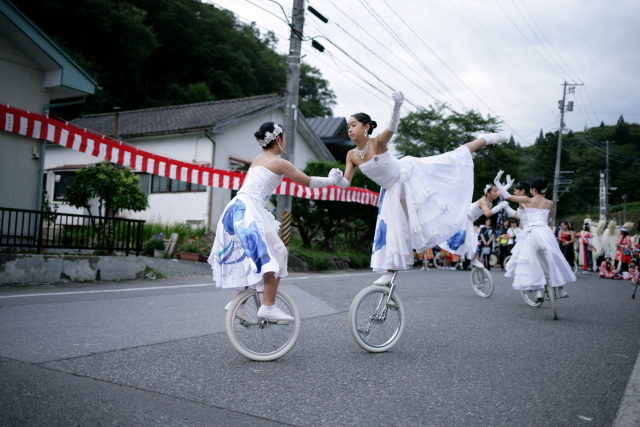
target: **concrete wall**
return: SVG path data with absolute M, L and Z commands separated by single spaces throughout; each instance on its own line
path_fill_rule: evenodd
M 123 280 L 140 278 L 144 276 L 146 265 L 144 257 L 94 256 L 13 254 L 0 254 L 0 284 L 29 283 L 49 283 L 65 281 Z
M 36 209 L 38 198 L 37 192 L 39 172 L 39 160 L 32 158 L 32 150 L 40 151 L 40 141 L 30 138 L 2 131 L 0 135 L 0 198 L 0 206 L 24 209 Z M 49 103 L 49 91 L 44 88 L 44 71 L 5 37 L 0 34 L 0 103 L 7 104 L 22 109 L 42 113 L 45 105 Z

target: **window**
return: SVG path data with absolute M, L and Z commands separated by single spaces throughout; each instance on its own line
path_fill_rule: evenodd
M 207 187 L 204 185 L 200 185 L 172 179 L 154 175 L 151 178 L 151 193 L 164 193 L 187 192 L 195 192 L 206 191 Z
M 65 200 L 65 192 L 68 187 L 75 183 L 76 179 L 76 172 L 57 172 L 55 176 L 54 197 L 54 201 L 60 201 Z

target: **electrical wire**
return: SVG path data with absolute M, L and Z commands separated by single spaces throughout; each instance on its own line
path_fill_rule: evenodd
M 462 84 L 462 85 L 492 113 L 498 118 L 498 114 L 481 99 L 453 70 L 441 59 L 436 55 L 433 51 L 424 41 L 406 22 L 403 18 L 399 16 L 395 10 L 388 4 L 386 0 L 382 0 L 387 6 L 403 23 L 416 37 L 423 45 L 433 53 L 436 57 Z M 508 124 L 503 120 L 503 124 L 519 137 L 524 140 L 520 134 Z M 362 0 L 357 0 L 360 1 L 362 4 Z
M 561 56 L 560 56 L 542 30 L 531 13 L 526 6 L 525 2 L 522 0 L 520 0 L 524 8 L 527 12 L 536 26 L 547 42 L 552 49 L 570 72 L 570 74 L 573 74 L 580 83 L 584 83 L 577 75 L 576 73 L 571 70 L 571 69 Z
M 545 111 L 551 111 L 551 115 L 556 113 L 551 110 L 547 110 L 548 107 L 546 107 L 535 98 L 516 77 L 505 65 L 489 46 L 477 32 L 469 22 L 459 10 L 451 0 L 448 0 L 450 4 L 465 22 L 478 38 L 498 61 L 499 61 L 503 68 L 505 70 L 509 73 L 520 86 L 531 98 L 535 102 Z M 480 24 L 485 31 L 486 33 L 486 29 Z
M 409 47 L 395 32 L 376 11 L 365 4 L 363 0 L 358 0 L 362 5 L 363 7 L 403 48 L 443 89 L 450 94 L 450 95 L 463 110 L 468 111 L 470 110 L 429 68 Z M 388 4 L 386 0 L 382 0 L 403 23 L 407 28 L 413 32 L 416 36 L 434 55 L 439 60 L 453 73 L 453 72 L 431 49 L 408 25 Z
M 560 74 L 540 53 L 531 42 L 524 34 L 510 16 L 500 4 L 497 0 L 494 0 L 498 6 L 503 12 L 511 22 L 518 31 L 534 50 L 543 60 L 562 80 L 566 81 L 567 79 Z

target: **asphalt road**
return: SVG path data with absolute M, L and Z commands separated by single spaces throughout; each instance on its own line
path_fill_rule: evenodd
M 216 289 L 207 277 L 85 284 L 0 286 L 0 426 L 516 426 L 612 426 L 625 396 L 640 350 L 640 300 L 631 300 L 633 288 L 628 283 L 583 276 L 566 288 L 571 296 L 558 302 L 559 320 L 553 321 L 548 301 L 539 308 L 528 307 L 500 271 L 493 269 L 496 291 L 488 300 L 476 296 L 469 284 L 469 272 L 436 270 L 401 272 L 398 290 L 406 311 L 406 327 L 398 345 L 386 353 L 371 354 L 359 349 L 350 336 L 346 319 L 351 301 L 358 292 L 378 276 L 365 271 L 318 274 L 291 274 L 280 286 L 295 299 L 303 319 L 299 341 L 287 355 L 275 362 L 251 362 L 231 348 L 224 332 L 224 306 L 235 293 Z

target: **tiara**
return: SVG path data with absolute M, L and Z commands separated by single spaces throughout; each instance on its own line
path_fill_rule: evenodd
M 276 137 L 283 133 L 283 131 L 282 127 L 278 124 L 274 124 L 274 128 L 273 132 L 267 132 L 265 133 L 265 137 L 262 139 L 256 139 L 260 146 L 264 148 L 265 147 L 272 141 L 276 139 Z

